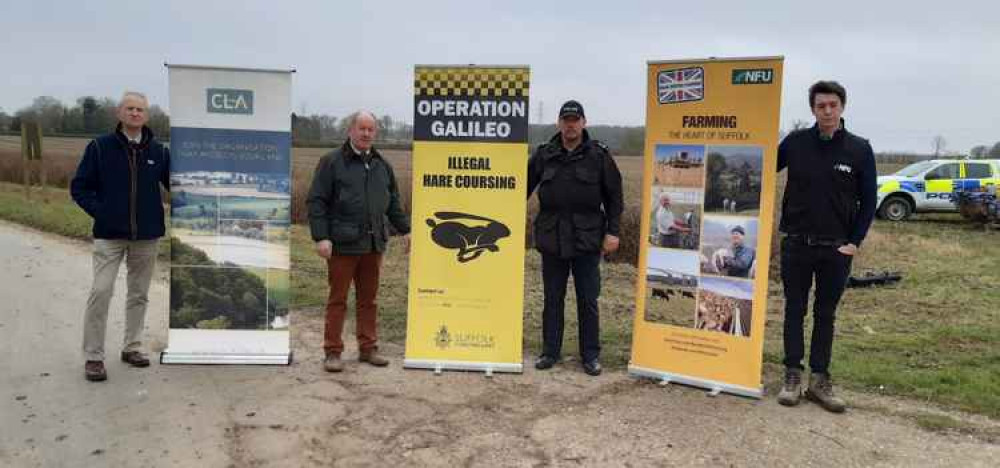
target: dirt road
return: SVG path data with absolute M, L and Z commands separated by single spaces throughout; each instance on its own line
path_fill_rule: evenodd
M 619 371 L 588 379 L 572 361 L 546 374 L 529 369 L 522 375 L 499 375 L 490 380 L 473 373 L 433 373 L 401 370 L 402 347 L 390 344 L 383 347 L 394 362 L 387 370 L 350 364 L 341 376 L 320 372 L 321 323 L 318 311 L 296 311 L 292 318 L 296 364 L 286 367 L 153 366 L 142 371 L 108 360 L 110 381 L 94 384 L 83 380 L 80 350 L 82 310 L 90 278 L 89 246 L 0 222 L 0 403 L 0 466 L 227 467 L 386 466 L 993 466 L 1000 457 L 1000 445 L 981 436 L 931 433 L 883 409 L 920 408 L 916 403 L 852 394 L 847 397 L 865 407 L 841 416 L 828 414 L 810 404 L 792 410 L 778 406 L 772 396 L 760 401 L 727 396 L 707 397 L 704 391 L 631 379 Z M 161 270 L 152 289 L 147 335 L 154 350 L 163 349 L 166 333 L 166 274 Z M 121 335 L 123 294 L 118 293 L 112 307 L 108 353 L 116 356 Z M 950 414 L 995 429 L 999 422 Z

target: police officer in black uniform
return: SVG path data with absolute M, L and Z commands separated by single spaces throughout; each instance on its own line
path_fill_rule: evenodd
M 798 404 L 801 394 L 804 348 L 803 323 L 813 278 L 816 286 L 813 310 L 813 325 L 809 362 L 811 374 L 806 397 L 832 412 L 844 412 L 845 402 L 834 395 L 829 374 L 836 308 L 846 285 L 852 260 L 868 231 L 875 213 L 877 185 L 875 159 L 868 140 L 848 132 L 841 117 L 846 101 L 846 90 L 835 81 L 819 81 L 809 88 L 810 105 L 817 122 L 812 128 L 793 131 L 781 143 L 778 150 L 778 170 L 788 169 L 787 185 L 784 194 L 780 231 L 784 234 L 781 246 L 781 271 L 785 297 L 784 346 L 786 373 L 783 387 L 778 398 L 779 403 L 790 407 Z
M 543 327 L 543 350 L 534 367 L 541 370 L 548 369 L 560 360 L 564 325 L 564 305 L 568 276 L 572 271 L 576 290 L 580 353 L 584 371 L 593 376 L 601 374 L 599 331 L 598 299 L 600 292 L 600 276 L 599 265 L 602 254 L 614 252 L 618 248 L 620 219 L 623 209 L 622 178 L 607 146 L 589 137 L 583 106 L 578 102 L 570 99 L 560 107 L 558 122 L 559 131 L 549 142 L 538 147 L 528 163 L 528 197 L 538 187 L 540 210 L 534 222 L 535 246 L 542 255 L 544 292 Z

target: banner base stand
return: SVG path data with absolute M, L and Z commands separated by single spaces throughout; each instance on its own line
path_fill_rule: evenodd
M 293 360 L 293 353 L 271 354 L 222 354 L 188 353 L 163 351 L 160 355 L 160 364 L 191 364 L 252 365 L 290 365 Z
M 443 370 L 471 371 L 480 371 L 484 372 L 487 378 L 491 378 L 495 372 L 518 373 L 523 373 L 523 365 L 520 363 L 496 363 L 432 360 L 404 359 L 403 366 L 405 368 L 434 370 L 435 375 L 441 375 Z
M 661 386 L 665 386 L 671 383 L 675 383 L 704 388 L 709 391 L 709 396 L 716 396 L 723 392 L 735 395 L 749 397 L 759 399 L 763 398 L 763 388 L 752 388 L 740 386 L 714 381 L 670 373 L 652 369 L 629 365 L 628 370 L 629 375 L 637 377 L 643 377 L 658 380 Z

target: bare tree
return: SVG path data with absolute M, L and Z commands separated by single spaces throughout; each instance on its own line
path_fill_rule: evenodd
M 940 135 L 936 135 L 932 140 L 932 146 L 934 150 L 934 156 L 939 157 L 944 151 L 947 143 L 944 137 Z
M 985 145 L 977 145 L 970 150 L 970 156 L 974 159 L 982 159 L 986 158 L 989 152 L 989 147 Z

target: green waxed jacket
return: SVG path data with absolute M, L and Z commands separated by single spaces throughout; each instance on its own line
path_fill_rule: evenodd
M 401 234 L 409 234 L 410 226 L 408 216 L 401 207 L 397 183 L 392 168 L 373 147 L 366 159 L 354 151 L 348 141 L 340 147 L 323 156 L 317 166 L 307 199 L 311 236 L 314 241 L 330 240 L 333 245 L 334 253 L 340 255 L 357 255 L 384 251 L 389 234 L 386 219 Z

